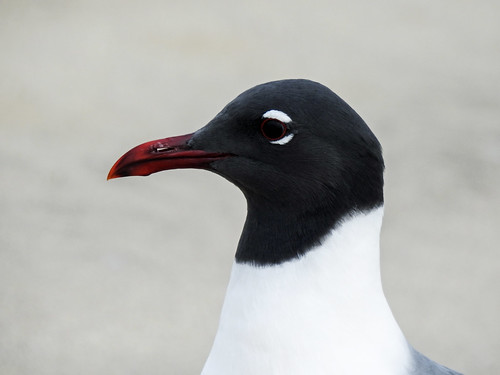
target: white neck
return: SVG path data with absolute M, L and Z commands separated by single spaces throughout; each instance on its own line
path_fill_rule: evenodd
M 348 374 L 406 374 L 411 361 L 409 347 L 394 318 L 384 296 L 381 283 L 379 260 L 379 238 L 384 208 L 379 208 L 367 213 L 359 213 L 348 218 L 327 236 L 321 245 L 306 253 L 303 257 L 278 265 L 258 267 L 247 264 L 234 263 L 220 320 L 219 328 L 211 352 L 203 370 L 202 375 L 260 375 L 285 374 L 289 375 Z

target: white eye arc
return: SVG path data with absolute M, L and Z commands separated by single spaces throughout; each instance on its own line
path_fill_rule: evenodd
M 266 112 L 265 112 L 262 117 L 265 118 L 270 118 L 275 119 L 282 122 L 286 124 L 291 122 L 292 121 L 290 117 L 285 113 L 281 111 L 277 110 L 270 110 Z
M 266 119 L 275 120 L 284 124 L 292 123 L 292 119 L 285 113 L 281 111 L 277 110 L 269 110 L 263 114 L 262 118 Z M 294 135 L 291 131 L 290 133 L 279 138 L 280 139 L 270 140 L 270 144 L 284 145 L 291 141 Z
M 278 140 L 274 141 L 270 141 L 271 144 L 285 145 L 286 144 L 295 136 L 293 135 L 295 134 L 291 133 Z

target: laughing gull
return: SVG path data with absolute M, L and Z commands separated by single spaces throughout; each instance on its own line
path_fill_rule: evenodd
M 247 216 L 238 245 L 216 337 L 201 375 L 424 375 L 456 375 L 460 374 L 425 357 L 408 344 L 393 315 L 382 290 L 379 260 L 379 238 L 383 215 L 383 177 L 384 165 L 380 144 L 367 125 L 353 109 L 326 86 L 307 80 L 282 80 L 259 85 L 244 92 L 231 102 L 206 126 L 191 134 L 148 142 L 131 149 L 118 160 L 109 172 L 108 179 L 136 175 L 144 176 L 164 170 L 180 168 L 197 168 L 216 172 L 240 188 L 247 200 Z

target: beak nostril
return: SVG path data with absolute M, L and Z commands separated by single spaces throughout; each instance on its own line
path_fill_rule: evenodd
M 159 153 L 160 152 L 169 151 L 167 150 L 171 150 L 174 148 L 166 147 L 156 147 L 154 151 Z
M 156 143 L 150 146 L 150 152 L 153 153 L 160 153 L 165 152 L 172 151 L 176 149 L 176 147 L 172 147 L 162 143 Z

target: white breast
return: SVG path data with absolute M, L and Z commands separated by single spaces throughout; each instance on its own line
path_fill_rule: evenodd
M 381 287 L 379 260 L 379 236 L 383 213 L 383 207 L 366 214 L 358 214 L 351 217 L 329 235 L 322 245 L 308 252 L 301 258 L 275 266 L 257 267 L 246 264 L 234 264 L 220 320 L 220 324 L 211 352 L 201 375 L 271 375 L 276 374 L 297 375 L 366 374 L 377 375 L 406 374 L 411 361 L 409 348 L 388 306 Z

